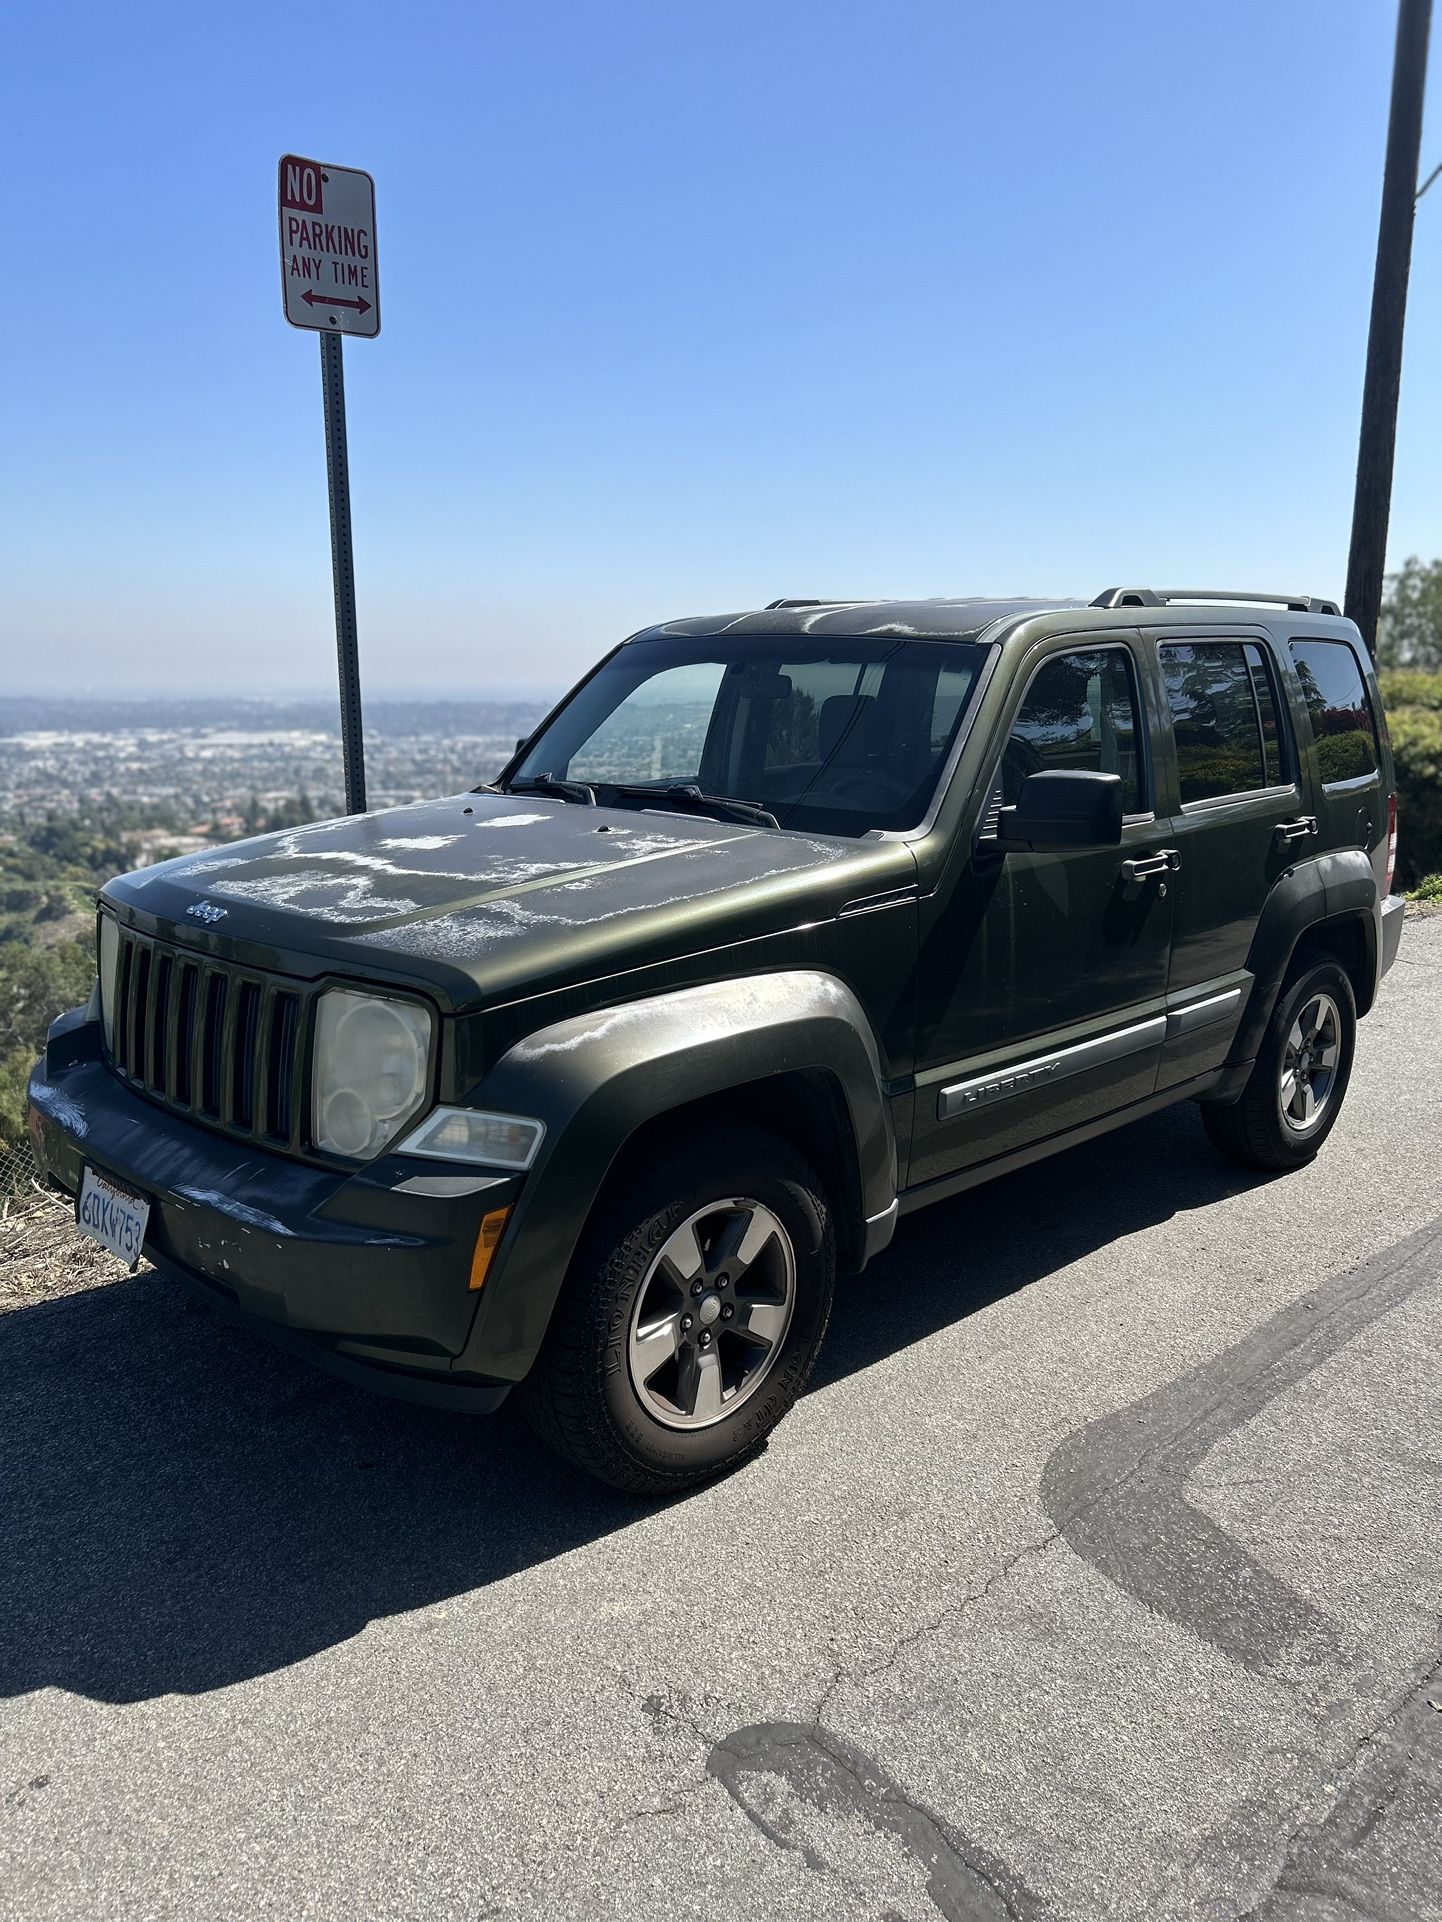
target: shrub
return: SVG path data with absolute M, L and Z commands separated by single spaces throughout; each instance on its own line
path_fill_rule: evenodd
M 43 1045 L 48 1024 L 58 1013 L 87 1001 L 95 967 L 88 930 L 84 942 L 64 941 L 46 947 L 23 941 L 0 942 L 0 1146 L 22 1138 L 26 1083 L 32 1066 Z
M 1383 669 L 1379 676 L 1383 701 L 1389 716 L 1397 709 L 1404 707 L 1419 707 L 1442 711 L 1442 672 L 1427 672 L 1409 669 Z
M 1442 872 L 1442 701 L 1435 705 L 1396 706 L 1387 715 L 1398 782 L 1399 830 L 1397 885 L 1404 890 L 1414 889 L 1425 877 Z

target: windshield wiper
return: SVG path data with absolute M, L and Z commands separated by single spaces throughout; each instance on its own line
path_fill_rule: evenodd
M 778 830 L 780 825 L 775 816 L 759 804 L 734 797 L 705 794 L 697 784 L 682 783 L 659 787 L 619 784 L 613 790 L 617 798 L 649 800 L 654 803 L 689 808 L 720 820 L 760 826 Z
M 591 785 L 579 781 L 557 780 L 547 772 L 530 777 L 524 777 L 510 782 L 503 791 L 509 793 L 537 793 L 588 806 L 597 806 L 595 790 Z

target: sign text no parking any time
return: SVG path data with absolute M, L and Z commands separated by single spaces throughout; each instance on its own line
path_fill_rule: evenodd
M 374 183 L 370 174 L 288 155 L 279 164 L 279 218 L 282 283 L 286 318 L 299 328 L 372 338 L 380 331 Z

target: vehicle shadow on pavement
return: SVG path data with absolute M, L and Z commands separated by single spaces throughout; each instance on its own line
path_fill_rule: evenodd
M 544 1455 L 509 1406 L 487 1421 L 383 1400 L 335 1381 L 229 1324 L 150 1272 L 0 1316 L 0 1510 L 6 1518 L 0 1572 L 0 1696 L 52 1685 L 109 1702 L 206 1691 L 272 1671 L 353 1636 L 370 1620 L 470 1591 L 628 1525 L 651 1509 L 595 1487 Z M 1248 1182 L 1208 1151 L 1192 1114 L 1169 1115 L 933 1210 L 904 1227 L 884 1260 L 842 1290 L 815 1382 L 834 1382 L 1134 1228 L 1215 1200 Z
M 1194 1105 L 1186 1103 L 902 1219 L 891 1247 L 859 1276 L 841 1283 L 827 1340 L 812 1377 L 813 1390 L 844 1378 L 1130 1233 L 1277 1179 L 1227 1162 L 1207 1141 Z

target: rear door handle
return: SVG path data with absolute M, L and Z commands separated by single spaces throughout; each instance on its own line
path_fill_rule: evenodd
M 1180 870 L 1181 862 L 1179 850 L 1165 849 L 1152 856 L 1123 860 L 1120 870 L 1125 886 L 1124 891 L 1129 897 L 1139 892 L 1145 880 L 1155 877 L 1165 877 Z
M 1303 816 L 1293 821 L 1280 823 L 1274 830 L 1274 845 L 1280 847 L 1294 841 L 1316 835 L 1318 831 L 1318 822 L 1315 816 Z

